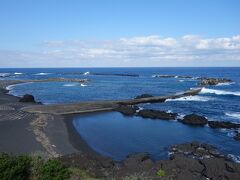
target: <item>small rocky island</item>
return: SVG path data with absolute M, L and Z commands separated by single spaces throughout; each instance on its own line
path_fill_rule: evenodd
M 217 78 L 201 77 L 185 76 L 169 75 L 153 75 L 154 78 L 171 78 L 188 79 L 194 79 L 199 81 L 199 85 L 204 86 L 210 86 L 217 85 L 223 83 L 229 83 L 233 82 L 232 80 L 224 78 Z

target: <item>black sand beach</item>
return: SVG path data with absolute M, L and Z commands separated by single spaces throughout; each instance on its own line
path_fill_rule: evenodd
M 60 116 L 47 114 L 29 113 L 21 110 L 22 107 L 39 105 L 40 104 L 28 103 L 24 103 L 18 102 L 19 98 L 7 94 L 8 92 L 6 89 L 7 86 L 19 83 L 18 81 L 0 81 L 0 139 L 1 143 L 0 150 L 2 152 L 15 153 L 19 154 L 24 153 L 28 154 L 33 153 L 40 153 L 55 157 L 61 155 L 78 152 L 82 150 L 78 147 L 78 149 L 74 148 L 69 140 L 68 132 L 74 132 L 74 130 L 68 131 L 68 127 L 71 125 L 66 126 L 65 121 L 67 122 L 69 118 Z M 84 150 L 87 144 L 82 141 L 80 135 L 73 140 L 71 142 L 80 142 L 81 146 Z
M 121 179 L 125 178 L 152 179 L 229 179 L 240 179 L 240 164 L 233 162 L 225 155 L 218 151 L 213 146 L 196 142 L 192 142 L 169 147 L 169 159 L 165 160 L 153 161 L 147 153 L 133 154 L 128 156 L 124 161 L 120 162 L 113 161 L 111 158 L 103 157 L 90 148 L 73 127 L 72 122 L 75 115 L 57 115 L 22 111 L 23 107 L 45 106 L 38 103 L 27 103 L 19 102 L 19 98 L 7 94 L 6 86 L 16 84 L 22 82 L 16 81 L 0 81 L 0 143 L 1 141 L 0 151 L 15 154 L 40 154 L 47 157 L 57 158 L 65 165 L 69 167 L 75 167 L 86 170 L 95 177 L 102 179 Z

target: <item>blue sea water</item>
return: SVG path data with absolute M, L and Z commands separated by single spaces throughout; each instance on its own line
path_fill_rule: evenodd
M 144 93 L 155 95 L 164 95 L 186 90 L 198 86 L 198 81 L 195 79 L 165 78 L 154 78 L 153 75 L 157 74 L 174 75 L 178 76 L 183 75 L 187 75 L 195 77 L 220 77 L 232 79 L 235 82 L 226 84 L 204 88 L 199 95 L 191 97 L 170 100 L 164 103 L 148 104 L 143 104 L 139 107 L 163 110 L 179 113 L 182 116 L 187 114 L 194 113 L 205 116 L 210 120 L 229 121 L 240 123 L 240 68 L 67 68 L 63 69 L 0 69 L 0 79 L 45 79 L 50 77 L 83 78 L 89 79 L 89 82 L 84 84 L 59 82 L 37 83 L 30 83 L 17 85 L 10 88 L 10 93 L 19 96 L 29 93 L 34 95 L 38 101 L 48 104 L 103 100 L 128 99 Z M 163 158 L 167 156 L 167 148 L 173 144 L 182 143 L 196 140 L 209 143 L 214 145 L 226 153 L 234 155 L 240 159 L 240 143 L 232 138 L 234 133 L 229 130 L 219 130 L 211 129 L 207 126 L 203 128 L 186 126 L 176 121 L 171 122 L 159 120 L 143 119 L 140 117 L 128 117 L 116 112 L 106 112 L 102 113 L 75 116 L 73 123 L 74 126 L 81 136 L 93 149 L 102 154 L 118 160 L 125 158 L 127 154 L 138 152 L 149 152 L 153 158 L 158 159 Z M 91 73 L 116 74 L 136 74 L 140 77 L 105 75 L 91 75 Z M 77 74 L 80 72 L 91 72 L 87 75 Z

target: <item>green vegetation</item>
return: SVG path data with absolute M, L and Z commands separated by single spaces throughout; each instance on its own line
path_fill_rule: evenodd
M 75 167 L 71 167 L 70 169 L 69 167 L 69 170 L 71 174 L 72 179 L 80 179 L 78 178 L 83 179 L 87 179 L 96 180 L 99 178 L 95 178 L 94 175 L 92 175 L 88 172 L 85 170 L 80 169 Z
M 30 172 L 31 162 L 32 161 L 31 157 L 27 156 L 11 156 L 7 154 L 3 153 L 0 156 L 0 179 L 3 180 L 20 180 L 25 179 L 30 176 Z
M 163 169 L 159 169 L 157 172 L 157 176 L 162 177 L 164 177 L 166 174 L 164 170 Z
M 37 157 L 25 155 L 19 155 L 19 156 L 2 153 L 1 155 L 0 153 L 0 179 L 3 180 L 23 180 L 28 179 L 49 180 L 62 180 L 69 179 L 71 174 L 69 168 L 68 168 L 61 164 L 61 162 L 55 159 L 45 160 L 39 156 Z
M 40 165 L 39 172 L 39 179 L 42 180 L 47 180 L 51 179 L 56 180 L 60 180 L 69 179 L 70 175 L 70 171 L 58 161 L 56 160 L 51 159 L 49 160 L 41 166 Z

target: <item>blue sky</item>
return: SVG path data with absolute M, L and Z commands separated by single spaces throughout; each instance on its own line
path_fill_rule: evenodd
M 202 63 L 207 66 L 240 66 L 240 20 L 240 0 L 234 0 L 161 0 L 78 0 L 42 0 L 38 1 L 30 0 L 0 0 L 0 67 L 50 67 L 59 66 L 63 67 L 76 66 L 187 66 L 201 66 Z M 205 64 L 206 57 L 209 60 Z

